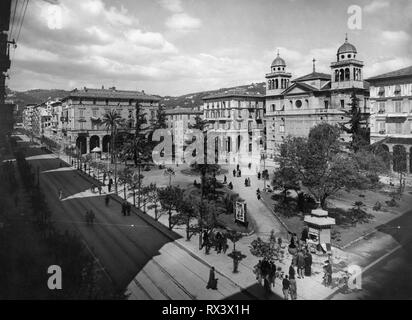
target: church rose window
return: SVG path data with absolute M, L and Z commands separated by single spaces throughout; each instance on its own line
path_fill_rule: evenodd
M 302 101 L 301 100 L 297 100 L 295 103 L 296 107 L 299 108 L 302 106 Z

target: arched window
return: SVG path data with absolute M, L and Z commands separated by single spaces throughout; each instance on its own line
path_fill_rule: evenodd
M 339 80 L 339 70 L 335 70 L 335 82 L 338 82 Z
M 340 81 L 344 81 L 344 70 L 342 69 L 341 68 L 339 72 L 340 74 Z
M 350 70 L 351 69 L 347 68 L 345 70 L 345 81 L 349 81 L 350 79 Z
M 275 89 L 278 89 L 279 84 L 278 83 L 278 79 L 276 79 L 275 82 Z
M 271 84 L 271 80 L 269 80 L 268 83 L 268 89 L 271 90 L 272 88 Z

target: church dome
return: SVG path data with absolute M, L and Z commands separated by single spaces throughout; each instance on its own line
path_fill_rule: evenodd
M 277 56 L 272 63 L 271 67 L 279 67 L 277 66 L 285 67 L 286 65 L 285 60 L 280 57 L 278 52 Z
M 339 54 L 348 53 L 357 53 L 356 47 L 350 43 L 349 44 L 348 40 L 346 36 L 345 43 L 340 46 L 337 52 L 338 56 Z

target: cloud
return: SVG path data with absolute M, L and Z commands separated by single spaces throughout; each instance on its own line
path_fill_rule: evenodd
M 160 5 L 167 10 L 172 11 L 170 12 L 178 13 L 183 12 L 183 6 L 182 8 L 181 0 L 159 0 Z
M 411 37 L 409 34 L 402 30 L 395 31 L 391 31 L 385 30 L 386 31 L 382 31 L 381 36 L 383 41 L 385 41 L 385 45 L 391 44 L 394 45 L 404 45 L 408 43 L 411 39 Z
M 170 30 L 182 33 L 186 33 L 200 28 L 202 24 L 201 20 L 192 16 L 185 12 L 183 8 L 181 0 L 159 0 L 159 4 L 165 9 L 173 13 L 171 16 L 166 19 L 165 24 Z
M 408 57 L 398 57 L 394 58 L 381 58 L 376 61 L 371 61 L 371 63 L 365 66 L 365 70 L 364 74 L 368 77 L 370 77 L 389 72 L 404 68 L 408 66 L 412 65 L 412 59 Z
M 200 28 L 202 24 L 201 20 L 196 18 L 192 17 L 185 13 L 178 13 L 173 15 L 166 20 L 166 26 L 171 29 L 178 31 L 189 31 L 194 30 Z
M 364 7 L 364 12 L 367 13 L 371 14 L 383 9 L 389 6 L 390 5 L 389 2 L 385 1 L 374 1 L 369 4 L 365 6 Z

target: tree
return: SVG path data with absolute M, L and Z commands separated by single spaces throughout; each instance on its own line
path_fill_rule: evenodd
M 172 219 L 173 211 L 177 211 L 183 199 L 183 190 L 176 186 L 169 186 L 165 188 L 158 189 L 158 198 L 161 205 L 161 214 L 166 213 L 168 214 L 169 229 L 172 230 L 173 228 L 179 221 L 178 219 Z
M 343 110 L 343 111 L 349 119 L 347 122 L 340 124 L 341 129 L 346 133 L 351 134 L 351 138 L 350 147 L 355 153 L 364 148 L 370 144 L 370 140 L 369 131 L 367 127 L 367 116 L 363 114 L 359 106 L 359 98 L 357 98 L 355 89 L 354 88 L 350 96 L 351 101 L 349 104 L 351 110 Z
M 123 124 L 123 120 L 120 115 L 116 110 L 109 110 L 103 115 L 102 119 L 102 123 L 110 133 L 111 141 L 111 151 L 110 149 L 111 157 L 111 163 L 115 162 L 114 161 L 115 151 L 115 139 L 117 131 Z
M 279 188 L 283 190 L 283 201 L 287 203 L 287 191 L 289 190 L 293 190 L 297 191 L 300 189 L 299 178 L 297 173 L 294 169 L 293 167 L 286 167 L 281 164 L 280 164 L 279 168 L 275 170 L 272 182 L 272 185 L 277 188 Z
M 393 148 L 393 171 L 398 173 L 399 181 L 399 194 L 400 196 L 403 192 L 405 187 L 405 177 L 407 173 L 407 157 L 406 152 L 404 147 L 400 145 L 395 145 Z
M 340 141 L 340 131 L 338 127 L 323 123 L 316 126 L 311 129 L 308 138 L 296 137 L 287 137 L 281 147 L 281 151 L 279 157 L 282 168 L 293 168 L 296 176 L 320 204 L 322 208 L 326 208 L 326 202 L 327 198 L 343 188 L 349 190 L 359 185 L 359 181 L 363 178 L 359 173 L 359 169 L 356 162 L 351 155 L 342 151 L 343 147 Z
M 126 167 L 123 170 L 119 171 L 119 177 L 118 175 L 119 182 L 123 184 L 124 188 L 124 198 L 126 201 L 127 197 L 126 192 L 127 188 L 127 185 L 130 184 L 133 175 L 133 171 L 130 168 Z
M 218 212 L 215 202 L 206 200 L 202 200 L 194 207 L 195 211 L 198 218 L 198 226 L 199 232 L 204 231 L 208 233 L 212 232 L 213 230 L 217 225 L 217 217 L 219 213 Z
M 150 209 L 154 209 L 155 217 L 153 218 L 157 221 L 159 218 L 158 209 L 159 211 L 159 206 L 158 189 L 156 185 L 157 184 L 151 183 L 150 185 L 146 187 L 147 189 L 147 194 L 146 192 L 147 198 L 147 202 L 149 203 L 148 207 L 149 211 Z
M 274 235 L 274 231 L 272 230 L 268 241 L 264 241 L 262 238 L 258 237 L 251 242 L 250 249 L 251 254 L 257 257 L 262 258 L 267 261 L 271 261 L 276 260 L 282 257 L 281 249 L 279 243 Z
M 190 241 L 191 236 L 198 231 L 198 228 L 194 227 L 192 227 L 190 223 L 192 219 L 198 217 L 194 208 L 195 200 L 191 197 L 187 197 L 181 200 L 184 200 L 178 205 L 177 209 L 178 213 L 173 217 L 178 225 L 184 224 L 186 227 L 186 241 Z
M 173 168 L 169 167 L 164 170 L 164 175 L 168 176 L 169 178 L 169 186 L 171 186 L 171 180 L 174 175 L 175 177 L 175 172 Z

